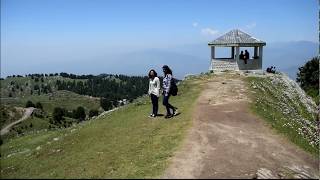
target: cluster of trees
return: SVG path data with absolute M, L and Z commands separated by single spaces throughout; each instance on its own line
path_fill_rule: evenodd
M 300 85 L 302 89 L 304 89 L 305 92 L 314 99 L 317 105 L 319 105 L 319 57 L 315 57 L 310 60 L 303 66 L 299 68 L 299 71 L 298 71 L 296 80 Z
M 80 122 L 85 120 L 87 115 L 86 114 L 85 109 L 81 106 L 77 107 L 77 108 L 70 111 L 64 108 L 59 107 L 55 107 L 52 116 L 52 120 L 50 120 L 50 123 L 56 125 L 60 127 L 67 127 L 71 125 L 71 122 L 66 121 L 65 117 L 67 117 L 78 120 L 76 121 L 79 122 Z M 95 109 L 91 109 L 89 112 L 89 117 L 91 117 L 99 115 L 99 111 Z
M 43 78 L 41 74 L 30 74 L 31 77 L 32 75 L 32 79 L 34 79 L 35 83 L 32 88 L 32 85 L 27 82 L 24 83 L 25 87 L 27 87 L 30 85 L 30 94 L 32 95 L 36 93 L 36 94 L 40 95 L 41 93 L 46 94 L 54 92 L 50 84 L 48 84 L 44 83 L 44 76 Z M 10 91 L 8 95 L 10 97 L 14 97 L 12 96 L 19 92 L 23 92 L 25 91 L 23 87 L 23 85 L 19 85 L 18 83 L 14 81 L 10 81 L 9 91 L 10 89 Z M 35 77 L 33 78 L 33 76 L 37 76 Z M 28 74 L 27 76 L 29 76 Z
M 12 78 L 17 77 L 24 77 L 20 75 L 13 75 L 11 76 L 7 76 L 7 78 L 11 78 L 14 77 Z
M 70 74 L 63 72 L 59 73 L 51 73 L 45 74 L 47 73 L 42 73 L 26 74 L 25 77 L 31 77 L 32 79 L 36 78 L 47 77 L 57 76 L 61 75 L 60 76 L 69 78 L 74 79 L 86 79 L 91 78 L 94 76 L 92 75 L 79 75 L 71 74 L 70 72 Z M 25 76 L 19 75 L 10 75 L 12 76 L 7 76 L 7 78 L 23 77 Z M 4 80 L 4 78 L 1 78 L 1 80 Z
M 58 90 L 66 90 L 74 92 L 83 95 L 87 95 L 97 97 L 102 97 L 100 103 L 102 108 L 105 110 L 111 109 L 113 106 L 117 106 L 118 100 L 125 99 L 131 101 L 136 98 L 146 93 L 148 89 L 148 76 L 143 77 L 137 76 L 115 75 L 111 75 L 103 74 L 105 75 L 94 76 L 84 81 L 78 81 L 74 80 L 72 81 L 56 80 L 56 86 Z
M 33 80 L 36 76 L 37 78 L 46 77 L 52 76 L 56 76 L 60 75 L 57 73 L 43 74 L 35 73 L 33 74 L 26 74 L 25 77 L 31 77 Z M 7 78 L 24 77 L 25 76 L 19 75 L 10 75 L 12 76 L 7 76 Z M 2 80 L 4 79 L 2 78 L 1 78 Z
M 11 86 L 10 87 L 11 93 L 10 91 L 8 96 L 11 97 L 13 97 L 13 93 L 19 92 L 19 91 L 23 92 L 24 90 L 22 86 L 19 86 L 19 84 L 17 84 L 13 81 L 11 81 L 10 84 Z
M 93 77 L 93 75 L 79 75 L 71 74 L 70 72 L 70 74 L 63 72 L 59 73 L 42 73 L 26 74 L 25 77 L 30 77 L 33 79 L 36 78 L 46 77 L 59 76 L 59 75 L 63 77 L 67 77 L 73 79 L 87 79 Z M 18 77 L 23 77 L 25 76 L 19 75 L 10 75 L 12 76 L 7 76 L 7 78 Z M 2 77 L 1 80 L 4 80 Z
M 133 76 L 121 75 L 101 74 L 96 76 L 94 75 L 78 75 L 61 72 L 62 73 L 48 74 L 29 74 L 25 76 L 33 78 L 36 84 L 34 84 L 30 91 L 32 96 L 35 92 L 39 95 L 42 93 L 53 93 L 53 88 L 48 84 L 38 84 L 38 82 L 44 82 L 44 77 L 49 76 L 59 76 L 72 79 L 74 80 L 56 80 L 55 87 L 56 85 L 57 90 L 66 90 L 74 92 L 78 94 L 92 96 L 96 97 L 100 97 L 100 103 L 101 107 L 105 110 L 109 110 L 119 105 L 118 103 L 120 99 L 121 100 L 125 99 L 129 102 L 138 97 L 146 93 L 148 89 L 148 76 Z M 12 93 L 15 93 L 16 89 L 21 88 L 18 90 L 23 91 L 22 87 L 17 85 L 12 80 L 11 85 L 13 86 L 9 96 L 12 97 Z M 35 104 L 29 103 L 28 107 L 35 107 Z M 26 82 L 25 86 L 31 86 Z
M 35 105 L 32 101 L 28 100 L 26 103 L 25 107 L 28 108 L 28 107 L 32 107 L 43 110 L 43 107 L 41 103 L 39 102 L 38 101 Z
M 22 125 L 16 126 L 11 129 L 16 132 L 18 134 L 22 134 L 27 131 L 27 130 L 32 128 L 33 126 L 33 125 L 31 122 L 28 127 L 28 125 L 23 125 L 25 126 Z
M 78 120 L 78 122 L 84 121 L 86 118 L 86 114 L 85 109 L 81 106 L 80 106 L 70 111 L 67 110 L 67 109 L 59 107 L 55 107 L 52 115 L 53 119 L 52 119 L 51 123 L 59 126 L 63 126 L 67 127 L 69 124 L 70 123 L 66 122 L 65 116 L 66 117 L 72 118 Z M 96 116 L 99 114 L 98 110 L 90 110 L 89 115 L 90 117 L 95 116 Z
M 33 88 L 33 90 L 38 92 L 38 95 L 40 95 L 40 93 L 46 93 L 44 94 L 51 93 L 53 92 L 51 85 L 50 87 L 50 84 L 41 84 L 40 86 L 37 84 L 35 84 Z M 33 92 L 31 89 L 31 94 L 32 96 Z
M 70 74 L 63 72 L 61 72 L 60 75 L 62 77 L 73 79 L 89 79 L 94 77 L 94 75 L 78 75 L 70 73 Z
M 91 74 L 85 75 L 78 75 L 70 73 L 62 72 L 60 73 L 51 73 L 45 74 L 47 73 L 42 73 L 26 74 L 25 77 L 30 77 L 33 79 L 36 78 L 46 77 L 59 76 L 72 79 L 88 79 L 96 77 L 96 76 Z M 124 75 L 120 75 L 104 74 L 97 75 L 101 77 L 113 76 L 118 77 L 118 76 L 122 76 Z M 7 78 L 18 77 L 23 77 L 25 76 L 19 75 L 10 75 L 12 76 L 7 76 Z M 4 78 L 1 78 L 1 80 L 4 80 Z

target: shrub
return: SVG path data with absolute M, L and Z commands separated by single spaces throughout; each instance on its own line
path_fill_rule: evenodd
M 95 109 L 91 109 L 89 112 L 89 117 L 98 116 L 99 112 L 99 111 Z
M 83 121 L 86 117 L 85 109 L 82 107 L 80 106 L 74 111 L 75 115 L 74 113 L 74 118 L 79 119 L 77 120 Z
M 38 101 L 35 105 L 35 108 L 41 109 L 42 111 L 43 107 L 42 104 L 39 102 Z
M 105 98 L 100 98 L 100 106 L 106 111 L 112 109 L 112 102 L 108 100 Z
M 34 90 L 39 90 L 39 85 L 37 84 L 35 85 L 34 86 Z
M 318 105 L 319 103 L 319 59 L 320 58 L 316 57 L 310 60 L 303 66 L 299 68 L 299 73 L 298 71 L 296 80 L 300 85 L 302 89 L 304 89 L 305 92 L 315 100 Z
M 28 100 L 26 104 L 26 108 L 31 107 L 35 107 L 35 106 L 32 101 Z
M 56 124 L 54 123 L 58 123 L 60 124 L 64 118 L 63 119 L 64 113 L 64 109 L 59 107 L 55 107 L 53 113 L 53 123 Z

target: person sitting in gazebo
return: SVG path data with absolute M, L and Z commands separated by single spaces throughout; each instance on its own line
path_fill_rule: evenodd
M 244 60 L 245 64 L 247 64 L 247 61 L 250 57 L 249 52 L 246 50 L 245 49 Z
M 246 56 L 243 52 L 242 50 L 239 56 L 239 59 L 244 60 L 244 63 L 247 64 L 247 60 Z M 245 50 L 246 52 L 248 51 L 246 50 Z
M 242 50 L 239 56 L 239 59 L 244 60 L 244 55 Z

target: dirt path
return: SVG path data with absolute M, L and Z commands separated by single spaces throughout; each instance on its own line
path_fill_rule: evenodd
M 20 118 L 20 119 L 9 124 L 5 127 L 2 130 L 1 128 L 0 134 L 3 135 L 4 135 L 10 131 L 11 127 L 12 127 L 20 122 L 21 122 L 27 119 L 32 113 L 34 109 L 35 108 L 31 107 L 29 108 L 25 108 L 25 112 L 22 118 Z
M 181 149 L 171 160 L 169 167 L 162 178 L 277 178 L 292 177 L 299 178 L 318 177 L 319 160 L 300 149 L 280 135 L 276 134 L 267 124 L 249 111 L 248 102 L 250 101 L 246 95 L 247 89 L 245 83 L 239 75 L 221 75 L 214 78 L 207 84 L 207 88 L 203 91 L 198 100 L 194 115 L 193 126 L 189 132 Z

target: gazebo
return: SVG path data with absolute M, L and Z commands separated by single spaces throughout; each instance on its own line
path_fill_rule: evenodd
M 207 43 L 211 48 L 211 61 L 210 65 L 209 70 L 217 71 L 232 70 L 262 70 L 263 47 L 267 43 L 251 36 L 250 35 L 239 30 L 235 29 L 225 34 L 211 42 Z M 240 47 L 253 47 L 254 51 L 253 55 L 247 60 L 247 64 L 239 58 L 240 51 Z M 216 58 L 215 53 L 216 47 L 230 47 L 231 51 L 230 57 L 224 58 Z

